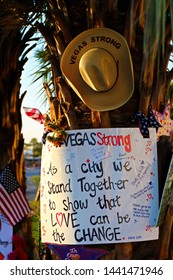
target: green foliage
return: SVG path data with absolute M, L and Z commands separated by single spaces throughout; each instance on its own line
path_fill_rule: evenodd
M 30 202 L 30 206 L 33 212 L 33 215 L 31 216 L 32 232 L 32 236 L 33 236 L 37 249 L 40 245 L 40 241 L 39 239 L 40 237 L 39 232 L 40 228 L 39 230 L 40 216 L 40 201 L 37 201 L 37 202 L 34 200 Z
M 46 47 L 45 49 L 43 45 L 42 48 L 36 50 L 35 55 L 36 58 L 39 62 L 39 67 L 33 75 L 35 76 L 35 80 L 32 82 L 35 82 L 40 79 L 42 79 L 44 83 L 45 81 L 51 88 L 52 82 L 52 75 L 51 66 L 48 53 Z
M 39 219 L 38 215 L 34 215 L 34 217 L 33 215 L 31 219 L 32 227 L 32 235 L 34 239 L 36 244 L 40 243 L 39 242 Z
M 42 152 L 42 143 L 37 141 L 37 139 L 35 138 L 33 138 L 31 139 L 29 144 L 26 144 L 27 149 L 29 149 L 29 146 L 31 151 L 32 149 L 32 154 L 33 158 L 38 157 L 40 157 Z
M 32 235 L 34 239 L 35 245 L 37 249 L 37 251 L 39 251 L 40 243 L 40 201 L 35 201 L 35 198 L 34 200 L 30 202 L 30 206 L 32 210 L 33 213 L 31 217 L 32 233 Z
M 42 44 L 42 48 L 36 50 L 35 55 L 37 62 L 38 67 L 36 71 L 33 74 L 34 79 L 33 82 L 38 82 L 36 81 L 41 80 L 44 85 L 45 82 L 48 86 L 51 93 L 53 93 L 54 89 L 54 86 L 52 82 L 52 70 L 48 53 L 46 48 Z M 41 87 L 36 93 L 40 101 L 41 105 L 46 104 L 47 100 L 47 96 L 46 96 L 44 87 Z
M 32 175 L 31 181 L 32 179 L 32 183 L 36 186 L 39 187 L 40 180 L 40 176 L 38 175 L 34 175 L 33 177 Z
M 39 246 L 39 237 L 40 239 L 39 232 L 40 215 L 40 202 L 39 198 L 36 202 L 35 197 L 34 200 L 30 202 L 30 206 L 32 210 L 31 222 L 32 224 L 32 234 L 36 244 L 37 245 Z M 40 180 L 40 176 L 39 175 L 35 175 L 31 177 L 32 183 L 39 189 Z

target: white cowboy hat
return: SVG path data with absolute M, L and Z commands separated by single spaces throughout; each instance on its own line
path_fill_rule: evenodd
M 124 37 L 118 33 L 108 28 L 93 28 L 82 33 L 73 39 L 66 48 L 61 59 L 61 68 L 62 72 L 69 84 L 80 98 L 91 110 L 100 111 L 104 111 L 116 109 L 124 104 L 129 100 L 133 93 L 134 87 L 134 81 L 131 57 L 127 43 Z

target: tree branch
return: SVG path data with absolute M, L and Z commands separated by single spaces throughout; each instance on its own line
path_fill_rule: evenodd
M 59 86 L 60 92 L 63 100 L 62 104 L 65 103 L 67 107 L 61 106 L 66 117 L 69 125 L 70 129 L 77 129 L 78 127 L 78 123 L 75 111 L 73 107 L 73 104 L 71 96 L 70 89 L 63 79 L 62 77 L 58 77 L 56 80 Z

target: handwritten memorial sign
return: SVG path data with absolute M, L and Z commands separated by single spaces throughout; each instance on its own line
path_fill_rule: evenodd
M 2 213 L 0 211 L 0 260 L 6 260 L 8 255 L 12 250 L 12 241 L 13 229 L 11 225 L 10 225 L 8 221 Z
M 157 165 L 156 136 L 155 129 L 150 129 L 150 138 L 143 138 L 138 128 L 112 128 L 108 129 L 69 130 L 65 141 L 60 147 L 56 147 L 47 140 L 43 148 L 41 174 L 41 222 L 42 242 L 48 243 L 67 244 L 97 244 L 123 242 L 128 242 L 157 239 L 158 237 L 158 228 L 155 227 L 158 210 L 158 182 Z

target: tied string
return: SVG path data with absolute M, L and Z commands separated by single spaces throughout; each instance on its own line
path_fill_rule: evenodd
M 137 123 L 139 127 L 140 131 L 144 138 L 148 138 L 149 136 L 149 130 L 148 128 L 152 127 L 159 128 L 160 126 L 160 125 L 155 118 L 155 117 L 151 108 L 151 105 L 148 109 L 148 117 L 147 117 L 140 111 L 138 111 L 134 116 L 133 115 L 131 120 L 133 124 L 134 123 Z
M 65 132 L 65 128 L 67 125 L 66 117 L 63 114 L 58 120 L 54 121 L 51 121 L 47 115 L 43 117 L 45 117 L 45 131 L 42 137 L 42 141 L 44 145 L 45 144 L 47 140 L 53 144 L 55 146 L 61 146 L 61 145 L 64 141 L 66 139 L 67 133 Z M 50 132 L 53 132 L 53 135 L 49 135 Z

